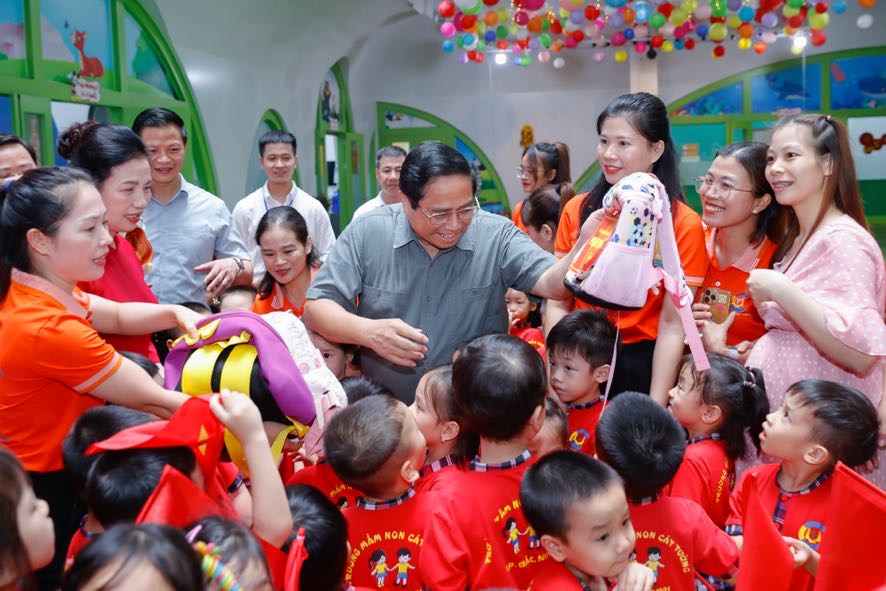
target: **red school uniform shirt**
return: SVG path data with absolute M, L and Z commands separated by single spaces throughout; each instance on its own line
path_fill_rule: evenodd
M 455 463 L 451 455 L 448 455 L 427 465 L 422 468 L 419 473 L 420 477 L 415 483 L 415 488 L 418 493 L 438 492 L 450 486 L 454 476 L 462 467 Z
M 716 525 L 720 528 L 724 528 L 729 512 L 729 498 L 735 482 L 735 463 L 727 456 L 725 443 L 719 440 L 719 434 L 715 433 L 689 440 L 683 460 L 676 474 L 665 492 L 671 496 L 689 499 L 698 503 Z
M 522 476 L 536 460 L 526 451 L 516 458 L 501 464 L 487 464 L 474 459 L 465 470 L 455 473 L 447 488 L 439 493 L 425 531 L 425 544 L 422 551 L 421 567 L 426 586 L 435 591 L 463 591 L 467 589 L 526 589 L 541 565 L 548 557 L 536 533 L 528 524 L 520 506 L 519 491 Z
M 526 342 L 535 348 L 541 356 L 543 360 L 546 360 L 546 356 L 545 341 L 543 332 L 538 328 L 527 326 L 528 327 L 514 328 L 510 329 L 509 334 L 518 338 Z
M 433 493 L 418 493 L 411 488 L 399 498 L 382 502 L 372 502 L 359 497 L 355 505 L 344 510 L 343 514 L 348 524 L 348 535 L 351 551 L 345 569 L 345 582 L 358 587 L 365 587 L 393 589 L 398 588 L 417 591 L 423 590 L 422 568 L 420 560 L 426 523 L 435 497 Z
M 744 473 L 730 499 L 730 514 L 727 520 L 726 531 L 731 535 L 741 535 L 743 521 L 741 512 L 748 486 L 755 485 L 763 505 L 771 514 L 774 524 L 782 535 L 796 538 L 817 551 L 826 532 L 830 505 L 830 494 L 831 484 L 830 473 L 823 473 L 812 484 L 800 491 L 791 492 L 781 489 L 777 481 L 781 464 L 766 464 L 752 467 Z M 811 591 L 816 580 L 803 568 L 796 568 L 791 580 L 790 591 Z M 755 479 L 748 479 L 751 474 L 755 475 Z
M 582 404 L 566 404 L 568 435 L 568 450 L 583 453 L 591 456 L 595 456 L 595 433 L 603 408 L 603 398 L 602 394 L 598 399 Z
M 637 562 L 645 565 L 653 571 L 655 579 L 652 591 L 695 591 L 694 569 L 723 578 L 731 577 L 737 570 L 739 551 L 734 541 L 713 523 L 698 504 L 687 499 L 664 496 L 630 501 L 630 514 L 637 540 L 635 549 Z
M 547 560 L 532 579 L 528 591 L 589 591 L 563 563 L 552 560 Z
M 752 270 L 760 268 L 768 268 L 778 245 L 767 238 L 759 245 L 751 245 L 738 259 L 725 269 L 721 268 L 716 256 L 715 242 L 716 228 L 705 227 L 706 248 L 711 262 L 701 287 L 697 293 L 696 301 L 701 303 L 705 288 L 712 287 L 731 292 L 730 311 L 736 312 L 736 318 L 727 335 L 727 345 L 732 346 L 744 341 L 754 341 L 766 333 L 764 324 L 752 302 L 747 286 L 747 278 Z
M 157 299 L 145 281 L 142 264 L 132 246 L 123 235 L 116 234 L 114 238 L 114 245 L 107 253 L 104 276 L 94 281 L 80 282 L 76 285 L 84 292 L 117 302 L 134 302 L 157 303 Z M 137 353 L 145 356 L 155 363 L 160 361 L 150 335 L 124 335 L 102 334 L 102 338 L 118 351 L 127 351 Z
M 321 462 L 314 465 L 308 466 L 296 472 L 285 481 L 286 485 L 301 484 L 313 486 L 319 490 L 341 509 L 354 506 L 356 500 L 362 493 L 343 483 L 327 462 Z

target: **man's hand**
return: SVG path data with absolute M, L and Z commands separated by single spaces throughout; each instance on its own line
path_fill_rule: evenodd
M 399 319 L 380 319 L 371 321 L 370 331 L 367 335 L 367 346 L 385 359 L 399 365 L 410 367 L 416 367 L 418 361 L 422 360 L 427 350 L 428 337 L 421 331 L 411 326 Z
M 218 259 L 202 264 L 194 268 L 194 272 L 207 274 L 204 280 L 205 291 L 209 299 L 215 298 L 223 291 L 232 284 L 241 272 L 241 268 L 235 258 L 226 258 L 222 259 Z

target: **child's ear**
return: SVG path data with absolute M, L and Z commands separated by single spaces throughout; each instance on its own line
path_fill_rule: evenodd
M 440 431 L 441 435 L 441 441 L 444 443 L 455 440 L 458 436 L 460 432 L 460 426 L 454 421 L 446 421 L 442 426 Z
M 541 536 L 540 541 L 543 548 L 547 551 L 551 558 L 559 562 L 564 562 L 566 559 L 566 551 L 565 544 L 562 540 L 550 535 L 546 534 Z
M 420 475 L 418 470 L 413 464 L 411 460 L 406 460 L 402 465 L 400 470 L 400 474 L 403 479 L 411 485 L 413 485 L 418 479 Z
M 528 441 L 532 439 L 541 429 L 543 426 L 545 418 L 545 407 L 543 403 L 534 410 L 528 422 L 524 431 Z
M 805 451 L 803 457 L 808 464 L 816 466 L 827 466 L 831 461 L 831 454 L 825 447 L 818 444 L 811 444 Z
M 718 422 L 722 418 L 723 414 L 721 407 L 718 405 L 704 405 L 704 409 L 701 416 L 702 422 L 708 425 L 712 425 Z
M 592 375 L 593 379 L 597 382 L 601 384 L 605 383 L 609 379 L 609 375 L 612 367 L 608 364 L 604 364 L 597 367 L 593 369 Z

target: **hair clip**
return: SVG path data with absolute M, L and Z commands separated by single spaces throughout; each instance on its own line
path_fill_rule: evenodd
M 220 591 L 242 591 L 242 587 L 236 580 L 233 574 L 221 559 L 220 550 L 213 544 L 207 544 L 202 541 L 198 541 L 193 546 L 198 553 L 202 555 L 201 568 L 204 574 L 211 582 L 215 584 Z
M 186 535 L 186 539 L 188 543 L 193 545 L 195 539 L 197 535 L 202 529 L 202 525 L 198 524 L 189 531 L 188 531 Z

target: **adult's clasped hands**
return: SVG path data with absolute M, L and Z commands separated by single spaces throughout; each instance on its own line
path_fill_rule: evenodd
M 418 362 L 423 359 L 428 350 L 428 337 L 419 329 L 413 327 L 401 320 L 396 319 L 385 319 L 373 320 L 367 338 L 367 346 L 384 358 L 398 365 L 409 367 L 416 367 Z

